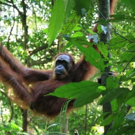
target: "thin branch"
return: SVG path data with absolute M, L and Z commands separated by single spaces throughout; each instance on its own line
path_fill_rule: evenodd
M 0 1 L 0 4 L 8 6 L 12 7 L 10 6 L 13 6 L 9 4 L 4 2 Z
M 36 31 L 37 31 L 37 17 L 35 9 L 32 3 L 32 8 L 34 16 L 34 19 Z
M 121 49 L 122 51 L 135 53 L 135 50 L 131 50 Z
M 16 37 L 16 42 L 18 42 L 18 36 L 17 38 L 18 34 L 18 21 L 15 22 L 17 22 L 16 25 L 16 32 L 15 39 Z
M 8 38 L 7 47 L 9 51 L 10 49 L 9 43 L 12 32 L 15 24 L 15 16 L 14 7 L 13 9 L 14 15 L 13 19 L 14 23 L 13 21 L 13 26 L 11 28 Z
M 135 43 L 135 42 L 125 37 L 118 33 L 118 30 L 117 32 L 116 28 L 113 27 L 111 23 L 109 24 L 116 34 L 120 36 L 122 38 L 130 42 L 131 43 Z
M 42 49 L 47 49 L 48 48 L 48 44 L 44 44 L 43 46 L 39 47 L 36 49 L 30 52 L 30 56 L 37 53 L 38 52 L 44 50 Z
M 10 1 L 6 0 L 8 2 L 12 4 L 11 6 L 10 4 L 0 1 L 0 5 L 1 4 L 15 8 L 19 13 L 21 16 L 22 14 L 22 13 L 14 3 L 13 0 Z
M 49 59 L 48 57 L 48 59 L 43 61 L 39 60 L 37 61 L 31 60 L 31 62 L 29 64 L 30 68 L 31 67 L 34 65 L 39 65 L 47 63 L 51 61 L 53 59 L 51 58 Z
M 130 63 L 135 57 L 135 55 L 131 58 L 130 62 L 129 60 L 128 62 L 124 68 L 122 72 L 124 72 Z
M 22 13 L 14 3 L 13 0 L 11 0 L 11 2 L 13 6 L 18 12 L 21 17 L 22 15 Z
M 11 112 L 10 118 L 9 118 L 8 122 L 11 122 L 12 118 L 13 120 L 14 111 L 12 103 L 10 99 L 8 98 L 10 108 Z
M 7 0 L 5 0 L 6 2 L 11 3 L 11 1 Z

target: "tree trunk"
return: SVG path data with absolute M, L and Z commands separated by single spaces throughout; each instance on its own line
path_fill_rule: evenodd
M 101 19 L 107 21 L 109 19 L 110 13 L 110 0 L 98 0 L 99 4 L 99 19 Z M 100 36 L 100 42 L 107 43 L 110 39 L 110 30 L 109 23 L 106 23 L 105 27 L 107 27 L 107 33 L 105 34 L 106 33 L 101 33 Z M 108 77 L 108 73 L 110 72 L 110 68 L 112 67 L 106 67 L 103 74 L 101 76 L 101 84 L 104 86 L 106 86 L 106 82 Z M 111 104 L 109 102 L 103 105 L 103 113 L 109 112 L 110 113 L 103 118 L 105 118 L 112 112 L 111 108 Z M 108 124 L 110 125 L 106 125 L 104 128 L 104 135 L 106 135 L 110 128 L 112 124 Z M 105 66 L 108 62 L 109 61 L 105 61 Z M 108 55 L 109 59 L 111 57 L 109 53 Z
M 23 12 L 21 16 L 22 20 L 22 25 L 24 32 L 23 37 L 24 35 L 24 48 L 26 53 L 28 54 L 28 33 L 27 18 L 27 14 L 26 16 L 27 8 L 26 10 L 27 4 L 26 6 L 25 0 L 22 0 L 22 2 Z M 27 111 L 28 110 L 22 110 L 23 122 L 23 126 L 22 124 L 23 128 L 23 131 L 26 132 L 27 132 L 28 123 L 27 118 L 28 118 Z M 25 58 L 25 64 L 26 66 L 28 62 L 26 61 L 29 59 Z
M 27 110 L 22 109 L 23 122 L 22 128 L 23 126 L 23 132 L 27 132 L 27 127 L 28 123 L 27 118 Z
M 87 126 L 88 114 L 88 105 L 86 105 L 85 108 L 85 135 L 87 135 Z

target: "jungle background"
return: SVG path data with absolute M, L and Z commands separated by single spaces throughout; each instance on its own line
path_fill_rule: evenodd
M 97 67 L 98 73 L 88 81 L 75 84 L 70 84 L 65 87 L 62 87 L 63 93 L 59 92 L 55 93 L 60 97 L 66 97 L 70 99 L 76 98 L 75 107 L 77 107 L 69 116 L 67 124 L 62 118 L 62 113 L 54 120 L 48 121 L 42 117 L 33 115 L 29 110 L 23 110 L 13 103 L 9 97 L 5 87 L 1 82 L 0 87 L 0 134 L 5 135 L 38 135 L 56 132 L 62 133 L 61 127 L 68 127 L 68 134 L 73 135 L 75 131 L 82 135 L 101 135 L 104 131 L 104 127 L 110 125 L 106 135 L 133 135 L 135 132 L 135 74 L 135 0 L 119 0 L 116 7 L 115 13 L 112 18 L 108 20 L 98 19 L 98 14 L 101 12 L 98 7 L 98 0 L 21 0 L 0 0 L 0 42 L 5 45 L 10 52 L 26 66 L 39 69 L 48 69 L 52 68 L 52 61 L 54 56 L 60 52 L 67 52 L 73 55 L 76 61 L 80 58 L 81 54 L 85 54 L 87 60 Z M 118 76 L 108 76 L 105 86 L 98 84 L 97 79 L 103 74 L 106 67 L 111 67 L 110 71 L 116 72 Z M 110 23 L 111 31 L 111 38 L 105 45 L 103 42 L 99 42 L 101 33 L 106 33 L 107 29 L 104 25 Z M 101 57 L 92 47 L 93 43 L 88 42 L 90 38 L 94 38 L 94 45 L 97 45 L 102 55 Z M 92 29 L 98 21 L 99 20 L 98 33 L 92 32 Z M 110 108 L 104 113 L 102 107 L 109 102 Z M 83 45 L 91 45 L 90 49 L 84 49 Z M 112 57 L 107 57 L 109 52 Z

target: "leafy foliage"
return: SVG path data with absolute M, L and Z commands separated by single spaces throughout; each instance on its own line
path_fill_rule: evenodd
M 135 107 L 135 44 L 135 10 L 134 6 L 135 4 L 134 0 L 127 0 L 119 1 L 117 7 L 116 13 L 109 21 L 113 23 L 110 25 L 112 36 L 111 40 L 106 44 L 99 42 L 99 34 L 106 31 L 105 27 L 99 24 L 98 33 L 92 32 L 92 28 L 96 21 L 96 17 L 98 12 L 97 5 L 94 0 L 58 0 L 53 4 L 48 0 L 33 0 L 35 1 L 28 0 L 26 8 L 27 12 L 28 39 L 27 48 L 24 44 L 24 31 L 22 15 L 18 10 L 23 11 L 23 7 L 21 1 L 13 1 L 14 3 L 7 1 L 0 0 L 1 7 L 0 8 L 1 12 L 0 21 L 1 26 L 0 29 L 0 41 L 7 46 L 8 49 L 23 63 L 31 67 L 35 67 L 40 69 L 44 68 L 47 69 L 53 66 L 52 65 L 51 61 L 56 54 L 62 50 L 70 53 L 74 55 L 76 60 L 82 53 L 86 56 L 86 60 L 98 68 L 100 72 L 95 75 L 91 80 L 78 83 L 71 83 L 61 87 L 50 94 L 60 97 L 71 99 L 76 99 L 74 106 L 77 107 L 81 107 L 76 110 L 70 115 L 69 124 L 69 133 L 73 134 L 76 128 L 80 134 L 93 135 L 97 135 L 103 133 L 103 131 L 99 131 L 98 127 L 105 126 L 111 123 L 113 124 L 107 134 L 108 135 L 122 135 L 135 134 L 135 113 L 134 115 Z M 0 129 L 2 134 L 27 134 L 22 131 L 22 113 L 18 107 L 10 102 L 5 91 L 6 88 L 1 85 L 0 88 Z M 59 118 L 48 123 L 38 117 L 33 117 L 30 113 L 29 117 L 30 121 L 29 130 L 36 134 L 40 134 L 52 132 L 60 132 L 59 130 L 62 125 L 59 121 Z M 109 66 L 111 66 L 111 71 L 117 72 L 117 76 L 110 76 L 108 77 L 106 86 L 102 86 L 96 81 L 100 74 L 104 73 L 104 69 Z M 112 112 L 107 112 L 107 117 L 105 118 L 106 114 L 102 113 L 101 105 L 104 105 L 110 101 Z M 101 57 L 98 52 L 94 50 L 93 45 L 97 46 L 104 57 Z M 90 43 L 86 37 L 95 39 L 92 40 L 97 43 Z M 107 57 L 109 52 L 111 53 L 111 58 Z M 86 48 L 82 45 L 88 45 L 90 48 Z M 104 22 L 98 22 L 104 25 Z M 107 64 L 103 63 L 108 60 Z

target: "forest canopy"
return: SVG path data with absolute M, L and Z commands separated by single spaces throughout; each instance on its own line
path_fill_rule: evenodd
M 33 135 L 37 135 L 56 132 L 59 133 L 67 133 L 70 135 L 78 132 L 80 135 L 100 135 L 104 133 L 107 135 L 124 135 L 135 134 L 135 55 L 135 7 L 134 9 L 135 1 L 133 0 L 119 0 L 116 5 L 116 8 L 113 15 L 108 18 L 104 16 L 101 17 L 102 10 L 105 5 L 102 4 L 100 0 L 21 0 L 0 0 L 0 42 L 22 63 L 27 67 L 46 70 L 52 68 L 53 63 L 52 62 L 55 55 L 61 52 L 65 52 L 73 55 L 76 62 L 84 53 L 86 60 L 96 67 L 98 72 L 91 78 L 89 80 L 75 83 L 70 83 L 61 87 L 50 94 L 52 95 L 64 98 L 72 99 L 76 99 L 74 106 L 76 109 L 70 114 L 68 119 L 65 114 L 66 104 L 62 109 L 61 113 L 55 120 L 49 121 L 39 116 L 34 116 L 30 111 L 21 109 L 8 97 L 7 87 L 0 83 L 0 128 L 1 134 L 10 135 L 18 134 Z M 106 35 L 109 30 L 110 35 L 106 43 L 103 39 L 102 34 Z M 98 22 L 97 33 L 93 32 L 93 28 Z M 100 54 L 92 47 L 93 45 L 99 48 Z M 99 78 L 102 79 L 101 83 L 97 83 Z M 91 46 L 85 49 L 84 45 Z M 89 42 L 92 38 L 94 42 Z M 104 0 L 107 2 L 110 0 Z M 108 5 L 108 11 L 110 10 Z

